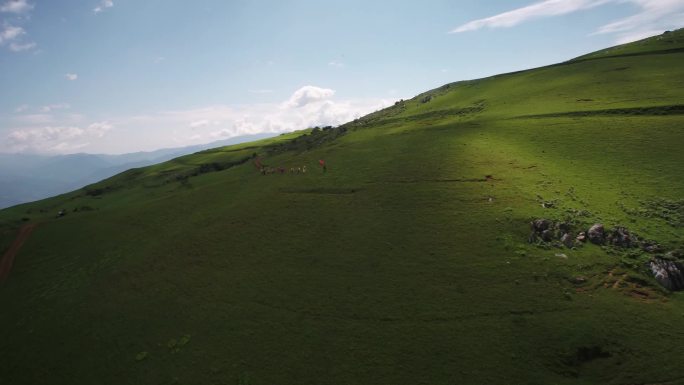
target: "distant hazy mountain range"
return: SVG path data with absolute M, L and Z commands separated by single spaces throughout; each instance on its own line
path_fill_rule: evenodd
M 119 155 L 91 154 L 84 153 L 54 156 L 25 154 L 0 154 L 0 209 L 23 203 L 38 200 L 70 191 L 112 176 L 132 168 L 142 167 L 169 160 L 184 155 L 211 148 L 251 141 L 271 136 L 274 134 L 260 134 L 258 135 L 242 136 L 212 143 L 178 148 L 162 149 L 149 152 L 139 152 Z

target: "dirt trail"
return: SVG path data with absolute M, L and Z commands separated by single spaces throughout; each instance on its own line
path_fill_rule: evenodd
M 32 224 L 28 224 L 21 227 L 17 236 L 7 251 L 5 252 L 0 261 L 0 283 L 4 282 L 8 277 L 12 267 L 14 259 L 21 248 L 33 231 L 38 226 L 37 222 Z

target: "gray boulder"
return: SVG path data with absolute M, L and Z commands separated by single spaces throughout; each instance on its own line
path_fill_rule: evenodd
M 567 248 L 571 248 L 574 246 L 575 242 L 575 238 L 569 233 L 565 233 L 561 238 L 560 240 Z
M 649 262 L 649 266 L 652 273 L 656 280 L 664 287 L 672 291 L 676 291 L 684 289 L 684 268 L 681 263 L 659 258 L 655 258 Z
M 595 244 L 600 245 L 604 244 L 605 240 L 605 232 L 603 224 L 594 224 L 587 232 L 587 237 L 589 241 Z
M 585 232 L 581 232 L 577 235 L 576 240 L 578 242 L 582 242 L 580 243 L 586 242 L 587 239 L 586 234 Z
M 537 242 L 537 240 L 541 238 L 545 242 L 552 240 L 553 236 L 553 232 L 552 230 L 554 225 L 553 221 L 546 219 L 537 219 L 530 222 L 531 232 L 529 239 L 529 242 L 532 243 Z
M 544 231 L 552 228 L 553 226 L 553 221 L 546 219 L 537 219 L 531 222 L 531 227 L 533 231 L 540 234 Z

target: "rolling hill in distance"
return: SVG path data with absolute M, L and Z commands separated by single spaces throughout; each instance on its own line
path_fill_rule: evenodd
M 258 141 L 210 149 L 151 166 L 132 169 L 70 193 L 0 211 L 0 250 L 17 250 L 17 239 L 24 241 L 0 290 L 0 326 L 5 332 L 0 348 L 0 380 L 13 385 L 49 383 L 96 384 L 684 384 L 684 333 L 684 295 L 653 276 L 651 261 L 681 262 L 684 245 L 684 30 L 679 30 L 546 67 L 448 84 L 338 127 L 309 129 Z M 596 224 L 603 224 L 609 237 L 601 245 L 574 240 Z M 572 235 L 567 248 L 546 228 Z
M 113 155 L 103 154 L 90 154 L 84 153 L 65 155 L 0 154 L 0 208 L 10 207 L 17 204 L 29 202 L 72 191 L 76 189 L 112 176 L 131 168 L 142 167 L 172 159 L 176 157 L 214 147 L 240 143 L 270 136 L 265 134 L 239 137 L 207 144 L 157 150 L 155 151 Z

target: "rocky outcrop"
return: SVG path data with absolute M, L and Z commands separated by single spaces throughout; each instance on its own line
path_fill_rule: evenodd
M 606 237 L 606 241 L 610 244 L 619 247 L 625 248 L 638 247 L 639 240 L 637 236 L 629 232 L 629 230 L 624 227 L 620 227 L 618 226 L 609 231 Z
M 531 222 L 531 227 L 533 231 L 540 234 L 544 231 L 550 229 L 554 226 L 554 222 L 548 219 L 537 219 Z
M 536 219 L 529 223 L 532 231 L 529 238 L 529 242 L 533 243 L 540 239 L 545 242 L 549 242 L 553 238 L 552 234 L 552 230 L 554 225 L 553 221 L 546 219 Z
M 575 228 L 571 223 L 562 221 L 555 221 L 548 219 L 541 218 L 530 221 L 531 233 L 529 239 L 530 244 L 537 242 L 554 243 L 559 247 L 564 246 L 570 248 L 579 246 L 588 241 L 597 245 L 606 245 L 621 248 L 640 248 L 645 251 L 651 253 L 662 253 L 664 250 L 657 242 L 640 238 L 625 227 L 619 226 L 606 230 L 603 224 L 598 223 L 594 224 L 584 231 L 578 231 L 582 228 Z
M 649 262 L 649 266 L 652 273 L 656 280 L 664 287 L 672 291 L 676 291 L 684 289 L 684 267 L 681 263 L 674 261 L 656 257 Z
M 654 241 L 648 240 L 642 240 L 640 245 L 643 250 L 649 253 L 659 253 L 663 251 L 663 249 L 661 245 Z
M 547 219 L 536 219 L 530 222 L 531 232 L 529 239 L 530 243 L 540 242 L 549 243 L 555 243 L 556 246 L 560 247 L 564 246 L 571 248 L 578 245 L 574 233 L 572 229 L 572 225 L 566 222 L 557 222 Z
M 655 241 L 643 239 L 632 233 L 625 227 L 617 226 L 606 231 L 603 224 L 594 224 L 588 230 L 577 233 L 571 223 L 540 218 L 530 222 L 531 232 L 528 242 L 542 244 L 546 247 L 550 246 L 571 248 L 580 246 L 587 241 L 599 245 L 622 249 L 639 248 L 648 253 L 657 253 L 661 256 L 653 257 L 647 265 L 656 280 L 667 289 L 673 291 L 684 290 L 684 263 L 680 262 L 684 259 L 684 251 L 676 250 L 663 254 L 663 247 Z M 556 255 L 566 257 L 563 253 Z

